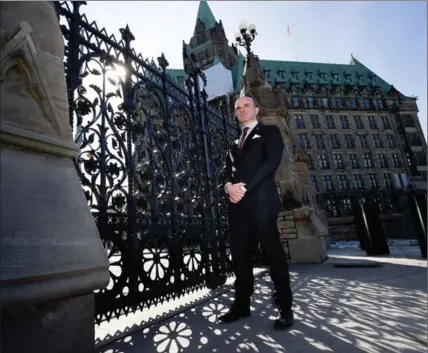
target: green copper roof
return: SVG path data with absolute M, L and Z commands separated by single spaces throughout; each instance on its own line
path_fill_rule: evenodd
M 204 23 L 206 31 L 208 29 L 214 28 L 216 24 L 216 21 L 214 16 L 209 6 L 206 1 L 200 1 L 199 6 L 196 23 L 195 28 L 199 20 Z
M 187 77 L 187 75 L 183 69 L 167 69 L 166 71 L 167 75 L 171 77 L 177 81 L 178 84 L 180 80 L 185 80 Z
M 321 84 L 330 84 L 343 85 L 349 83 L 350 85 L 371 86 L 379 87 L 387 97 L 392 86 L 377 75 L 352 56 L 351 63 L 347 64 L 314 63 L 308 62 L 261 60 L 259 62 L 261 67 L 265 72 L 269 70 L 270 76 L 268 82 L 274 87 L 276 83 L 280 83 L 291 84 L 289 83 L 299 84 L 303 87 L 304 83 Z M 232 69 L 232 76 L 235 92 L 239 92 L 241 88 L 242 76 L 244 69 L 244 56 L 240 53 L 238 57 L 238 62 Z M 185 75 L 183 70 L 167 70 L 170 75 L 176 77 Z M 403 98 L 412 98 L 402 95 Z
M 343 85 L 347 83 L 351 85 L 370 86 L 376 86 L 380 87 L 384 94 L 387 94 L 392 86 L 374 73 L 352 56 L 351 64 L 340 64 L 301 62 L 265 60 L 260 60 L 260 65 L 265 72 L 269 71 L 270 75 L 269 82 L 273 87 L 277 83 L 291 83 L 300 84 L 309 83 L 332 84 Z

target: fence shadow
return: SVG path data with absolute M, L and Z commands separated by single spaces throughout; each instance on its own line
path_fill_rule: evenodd
M 255 294 L 252 301 L 253 310 L 251 318 L 228 325 L 221 325 L 217 323 L 218 316 L 224 313 L 231 304 L 233 293 L 227 292 L 213 299 L 171 318 L 98 349 L 98 353 L 129 353 L 138 352 L 151 353 L 230 352 L 297 353 L 326 352 L 404 352 L 415 353 L 425 351 L 427 347 L 426 340 L 427 331 L 426 322 L 427 300 L 426 291 L 421 289 L 408 289 L 394 285 L 399 282 L 392 277 L 380 283 L 365 281 L 363 275 L 357 275 L 357 279 L 340 278 L 347 269 L 333 269 L 330 263 L 320 266 L 325 269 L 325 273 L 308 272 L 306 266 L 298 266 L 291 272 L 295 302 L 294 306 L 296 321 L 295 325 L 289 332 L 275 332 L 272 327 L 276 311 L 271 301 L 272 284 L 268 275 L 261 276 L 258 280 Z M 409 267 L 404 270 L 409 276 L 410 281 L 425 281 L 426 289 L 426 269 Z M 405 266 L 386 265 L 399 268 Z M 377 267 L 371 271 L 380 271 Z M 367 277 L 367 269 L 363 269 Z

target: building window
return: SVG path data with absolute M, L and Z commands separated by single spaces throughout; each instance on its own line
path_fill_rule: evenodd
M 354 109 L 358 108 L 357 107 L 357 102 L 355 98 L 352 98 L 351 101 L 351 107 Z
M 403 117 L 404 122 L 404 126 L 407 127 L 416 127 L 416 122 L 414 118 L 410 115 L 408 115 Z
M 397 188 L 407 188 L 408 184 L 408 179 L 406 173 L 394 173 L 395 184 Z
M 309 170 L 313 170 L 315 169 L 314 167 L 313 158 L 311 154 L 308 154 L 307 157 L 307 162 L 308 168 Z
M 383 142 L 379 134 L 373 134 L 373 137 L 375 148 L 383 148 L 384 146 L 383 147 Z
M 369 99 L 365 98 L 364 101 L 364 105 L 365 109 L 370 109 L 370 103 Z
M 308 102 L 308 107 L 310 108 L 314 108 L 314 97 L 310 96 L 308 98 L 307 96 Z
M 296 115 L 295 118 L 296 128 L 299 129 L 305 129 L 305 125 L 303 116 L 300 115 Z
M 326 123 L 328 129 L 335 129 L 335 126 L 334 117 L 330 115 L 326 115 L 325 117 Z
M 392 155 L 393 165 L 394 168 L 400 168 L 401 166 L 401 162 L 398 154 L 397 153 L 393 153 Z
M 378 129 L 377 122 L 375 116 L 368 116 L 369 125 L 370 129 Z
M 299 107 L 300 101 L 298 96 L 293 96 L 293 106 L 295 107 Z
M 324 175 L 323 178 L 324 187 L 326 191 L 330 191 L 333 190 L 332 176 L 330 175 Z
M 367 168 L 372 168 L 373 166 L 372 158 L 371 157 L 370 153 L 364 153 L 363 155 L 364 167 Z
M 389 188 L 393 188 L 393 181 L 390 173 L 384 173 L 383 176 L 384 183 L 384 187 L 388 189 Z
M 417 151 L 413 152 L 416 162 L 417 165 L 422 166 L 426 166 L 427 164 L 427 152 L 422 150 L 421 151 Z
M 378 99 L 378 103 L 379 109 L 384 109 L 383 99 L 382 101 L 382 99 Z
M 345 74 L 345 79 L 346 83 L 351 84 L 352 84 L 352 75 L 350 74 Z
M 342 206 L 343 204 L 343 209 L 345 212 L 349 212 L 353 210 L 352 209 L 351 200 L 348 198 L 344 198 L 341 200 Z
M 346 145 L 348 149 L 352 149 L 355 148 L 355 143 L 352 135 L 350 134 L 345 134 L 344 136 Z
M 318 192 L 319 190 L 319 188 L 316 176 L 312 175 L 310 177 L 311 184 L 312 186 L 315 190 L 316 191 Z
M 333 160 L 334 168 L 339 169 L 345 169 L 345 165 L 344 165 L 342 156 L 341 154 L 333 153 L 332 158 L 333 156 Z
M 364 148 L 368 148 L 368 145 L 366 135 L 362 134 L 359 134 L 357 135 L 360 141 L 361 147 Z
M 312 72 L 308 72 L 307 74 L 306 72 L 306 78 L 309 80 L 314 80 L 313 73 Z
M 408 139 L 411 146 L 422 146 L 422 141 L 420 137 L 417 133 L 407 133 Z
M 299 72 L 295 72 L 297 71 L 293 72 L 292 71 L 292 75 L 293 79 L 298 80 L 299 80 Z
M 377 179 L 375 174 L 369 174 L 367 175 L 368 179 L 368 184 L 369 188 L 376 188 L 377 186 Z
M 305 149 L 310 149 L 310 143 L 307 134 L 299 134 L 298 137 L 299 143 L 299 147 Z
M 338 175 L 337 177 L 338 185 L 340 190 L 345 190 L 349 189 L 349 185 L 348 180 L 346 176 L 347 175 Z
M 330 169 L 329 164 L 329 162 L 327 156 L 324 154 L 320 154 L 318 157 L 318 161 L 320 169 Z
M 337 108 L 342 109 L 344 108 L 343 102 L 342 98 L 338 97 L 336 101 L 337 107 Z
M 285 72 L 283 71 L 278 71 L 278 75 L 281 80 L 285 80 L 286 78 Z
M 363 180 L 362 175 L 358 174 L 355 174 L 353 177 L 353 184 L 352 182 L 353 189 L 364 189 L 364 184 Z
M 341 148 L 341 144 L 338 136 L 336 135 L 330 135 L 331 143 L 333 149 L 339 149 Z
M 326 73 L 320 73 L 319 76 L 321 80 L 327 80 L 326 75 Z
M 266 79 L 271 79 L 271 71 L 269 70 L 268 70 L 264 71 L 264 72 Z
M 386 155 L 382 154 L 379 154 L 378 156 L 379 164 L 380 168 L 388 168 L 388 163 Z
M 357 129 L 364 129 L 364 125 L 362 120 L 360 116 L 354 116 L 354 118 L 355 124 Z
M 351 168 L 354 169 L 359 169 L 360 167 L 359 161 L 358 159 L 358 155 L 356 154 L 350 154 L 349 157 L 351 164 Z
M 317 129 L 321 128 L 321 126 L 318 115 L 311 115 L 312 128 Z
M 329 103 L 328 98 L 322 98 L 322 102 L 323 108 L 327 108 L 329 107 Z
M 320 149 L 325 149 L 325 147 L 324 136 L 319 134 L 314 134 L 313 136 L 315 141 L 316 147 Z
M 342 128 L 343 129 L 350 129 L 349 120 L 347 116 L 340 116 L 340 120 Z
M 391 129 L 391 126 L 389 120 L 387 116 L 383 116 L 381 117 L 384 129 Z
M 397 143 L 394 135 L 388 134 L 390 135 L 386 135 L 387 137 L 388 143 L 390 148 L 395 148 L 397 147 Z
M 334 73 L 336 74 L 333 74 L 333 79 L 335 82 L 339 82 L 340 79 L 338 74 Z

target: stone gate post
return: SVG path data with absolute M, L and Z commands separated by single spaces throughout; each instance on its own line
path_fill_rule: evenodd
M 89 209 L 72 160 L 77 152 L 69 122 L 63 60 L 64 44 L 54 7 L 52 2 L 10 2 L 0 2 L 0 117 L 0 163 L 1 168 L 0 189 L 1 200 L 0 211 L 0 293 L 1 319 L 0 352 L 5 353 L 94 353 L 94 290 L 105 287 L 109 281 L 108 261 L 93 218 Z

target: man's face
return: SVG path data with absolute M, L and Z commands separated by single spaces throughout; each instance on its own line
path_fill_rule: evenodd
M 260 109 L 255 106 L 254 102 L 251 98 L 245 97 L 241 97 L 236 101 L 235 106 L 235 111 L 237 118 L 240 123 L 244 123 L 256 120 L 259 110 Z

